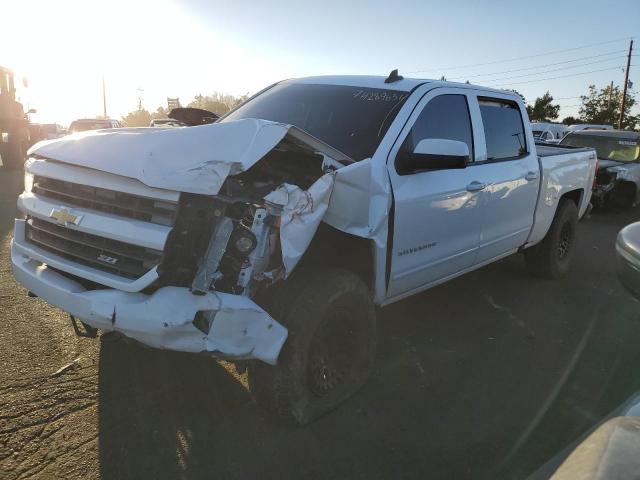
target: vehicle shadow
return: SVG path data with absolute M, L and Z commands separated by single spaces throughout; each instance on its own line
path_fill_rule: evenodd
M 640 387 L 638 379 L 640 327 L 638 303 L 622 290 L 615 278 L 612 243 L 618 230 L 636 215 L 632 212 L 614 218 L 598 215 L 580 229 L 589 229 L 588 239 L 580 243 L 571 275 L 560 282 L 529 278 L 518 255 L 509 258 L 384 309 L 379 313 L 379 353 L 375 374 L 358 394 L 329 414 L 303 429 L 282 425 L 252 402 L 244 377 L 208 358 L 146 349 L 120 341 L 102 340 L 99 362 L 99 458 L 102 478 L 196 479 L 201 478 L 499 478 L 505 471 L 504 478 L 522 478 L 538 467 Z

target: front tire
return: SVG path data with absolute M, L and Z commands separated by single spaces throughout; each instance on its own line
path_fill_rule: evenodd
M 377 338 L 375 312 L 371 294 L 363 281 L 355 274 L 342 269 L 319 268 L 296 273 L 273 299 L 274 317 L 289 329 L 288 338 L 281 352 L 276 367 L 253 361 L 249 366 L 249 382 L 252 393 L 257 402 L 266 407 L 288 423 L 305 425 L 333 409 L 356 392 L 366 381 L 372 371 L 375 358 Z
M 526 266 L 530 273 L 539 277 L 553 279 L 561 278 L 567 274 L 575 248 L 575 240 L 578 221 L 578 208 L 572 200 L 564 199 L 559 205 L 547 235 L 540 243 L 524 251 Z

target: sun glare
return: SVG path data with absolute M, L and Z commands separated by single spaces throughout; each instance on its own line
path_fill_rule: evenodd
M 257 64 L 246 61 L 247 55 L 237 46 L 238 42 L 226 39 L 222 34 L 203 27 L 176 3 L 167 0 L 139 1 L 114 0 L 107 3 L 90 0 L 74 1 L 23 0 L 3 6 L 3 12 L 10 20 L 0 30 L 0 44 L 12 46 L 1 57 L 2 64 L 14 70 L 18 77 L 28 77 L 29 88 L 20 88 L 19 96 L 26 108 L 38 109 L 34 121 L 68 123 L 75 118 L 86 116 L 92 117 L 102 113 L 102 76 L 106 78 L 108 115 L 117 118 L 136 107 L 139 95 L 143 97 L 145 107 L 152 109 L 165 104 L 167 96 L 183 96 L 220 90 L 236 94 L 245 93 L 255 86 L 255 75 L 244 75 Z M 239 82 L 226 78 L 221 82 L 215 82 L 227 68 L 241 78 L 253 78 L 254 84 Z M 268 65 L 261 65 L 261 72 L 268 71 Z

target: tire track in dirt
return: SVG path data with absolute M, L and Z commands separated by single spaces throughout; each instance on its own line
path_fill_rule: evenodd
M 94 471 L 97 452 L 97 429 L 95 423 L 97 412 L 98 393 L 97 388 L 97 367 L 89 367 L 90 375 L 85 371 L 72 371 L 60 377 L 32 379 L 31 385 L 19 390 L 6 390 L 0 393 L 0 403 L 2 410 L 0 417 L 0 459 L 2 478 L 9 480 L 31 478 L 48 478 L 47 470 L 54 466 L 57 474 L 64 472 L 66 467 L 77 470 L 75 474 L 78 478 L 92 476 L 87 469 L 78 469 L 78 458 L 91 459 L 87 466 L 89 471 Z

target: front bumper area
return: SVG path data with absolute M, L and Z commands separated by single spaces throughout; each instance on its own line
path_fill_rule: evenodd
M 105 331 L 115 331 L 151 347 L 184 352 L 209 352 L 222 358 L 245 359 L 258 359 L 274 365 L 287 336 L 287 329 L 277 322 L 248 297 L 216 292 L 210 292 L 202 296 L 195 296 L 185 287 L 163 287 L 149 295 L 137 292 L 127 292 L 113 289 L 87 290 L 78 283 L 48 267 L 41 261 L 31 258 L 27 253 L 30 247 L 24 240 L 24 220 L 16 220 L 11 252 L 13 273 L 19 283 L 45 301 L 67 312 L 93 327 Z M 207 335 L 193 325 L 194 316 L 201 311 L 214 311 L 213 323 Z

